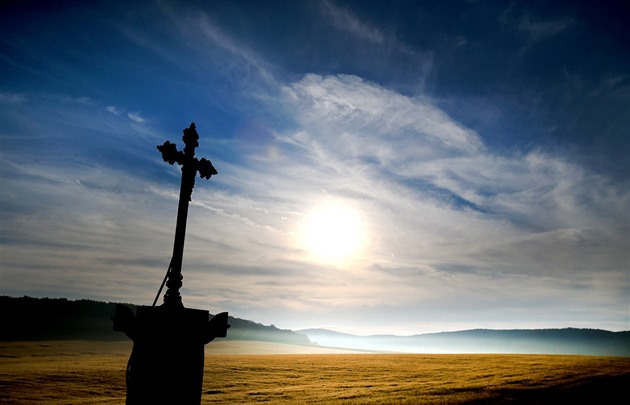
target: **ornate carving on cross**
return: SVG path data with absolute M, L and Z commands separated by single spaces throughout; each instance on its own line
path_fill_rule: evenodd
M 171 307 L 183 307 L 179 290 L 183 284 L 181 270 L 182 265 L 188 208 L 195 182 L 196 173 L 199 172 L 200 177 L 209 179 L 218 173 L 210 161 L 204 158 L 198 159 L 194 156 L 195 150 L 198 145 L 199 136 L 194 123 L 191 123 L 190 127 L 183 130 L 183 139 L 185 146 L 183 151 L 178 151 L 176 145 L 167 141 L 162 145 L 157 146 L 165 162 L 172 164 L 177 163 L 182 166 L 182 175 L 175 237 L 172 260 L 167 274 L 168 280 L 166 284 L 168 288 L 164 296 L 164 306 Z

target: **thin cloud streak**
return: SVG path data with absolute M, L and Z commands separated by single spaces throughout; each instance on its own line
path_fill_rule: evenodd
M 378 45 L 383 45 L 385 41 L 385 36 L 379 29 L 369 26 L 357 18 L 349 11 L 340 8 L 331 2 L 327 1 L 322 1 L 320 4 L 322 11 L 326 17 L 330 18 L 332 25 L 336 28 L 340 30 L 346 31 L 359 38 L 368 42 Z

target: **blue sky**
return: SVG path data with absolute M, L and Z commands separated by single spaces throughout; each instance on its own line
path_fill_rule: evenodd
M 183 270 L 183 304 L 291 329 L 325 327 L 345 332 L 406 334 L 474 328 L 582 327 L 630 330 L 630 215 L 630 42 L 627 28 L 628 6 L 620 2 L 444 1 L 340 1 L 56 2 L 47 6 L 29 0 L 3 6 L 0 14 L 1 266 L 1 294 L 96 299 L 151 304 L 170 260 L 175 225 L 180 171 L 164 162 L 155 147 L 168 139 L 182 147 L 181 131 L 194 121 L 201 137 L 197 155 L 211 160 L 220 173 L 209 181 L 197 179 L 190 210 Z

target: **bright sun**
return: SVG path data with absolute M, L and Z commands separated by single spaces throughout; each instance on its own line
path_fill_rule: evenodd
M 322 261 L 334 261 L 338 262 L 351 259 L 358 256 L 365 240 L 365 233 L 363 224 L 356 210 L 342 203 L 328 203 L 319 206 L 309 213 L 303 225 L 302 234 L 302 242 L 304 246 L 315 259 Z

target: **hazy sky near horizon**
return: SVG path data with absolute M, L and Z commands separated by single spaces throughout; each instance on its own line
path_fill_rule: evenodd
M 626 24 L 630 15 L 624 2 L 517 1 L 61 1 L 44 7 L 35 0 L 0 6 L 0 250 L 0 294 L 19 296 L 83 298 L 151 305 L 171 258 L 181 171 L 163 162 L 156 146 L 168 140 L 182 148 L 182 130 L 194 121 L 201 137 L 196 156 L 209 158 L 220 173 L 209 181 L 198 178 L 191 202 L 183 268 L 183 304 L 291 329 L 323 327 L 345 332 L 407 334 L 474 328 L 528 328 L 575 327 L 630 330 L 630 34 Z

